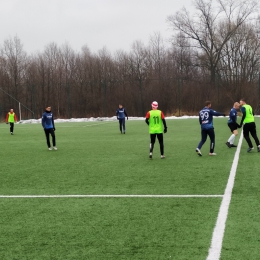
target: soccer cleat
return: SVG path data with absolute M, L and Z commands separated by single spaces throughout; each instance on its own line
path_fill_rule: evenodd
M 54 146 L 53 149 L 56 150 L 57 150 L 57 147 Z
M 260 144 L 257 149 L 258 151 L 259 153 L 260 151 Z
M 47 149 L 51 151 L 53 149 L 50 147 Z
M 165 159 L 165 156 L 163 155 L 161 155 L 161 159 Z
M 228 142 L 226 142 L 226 145 L 230 148 L 233 146 Z
M 124 132 L 123 132 L 124 134 L 126 133 Z
M 11 135 L 13 135 L 13 132 L 11 132 Z
M 209 153 L 210 156 L 216 156 L 218 154 L 214 153 Z
M 247 150 L 247 152 L 251 152 L 254 148 L 252 147 L 251 149 L 250 146 Z
M 201 149 L 196 148 L 196 151 L 199 156 L 202 156 L 202 154 L 200 150 Z
M 231 147 L 238 147 L 236 145 L 232 144 L 231 143 Z
M 149 158 L 152 159 L 152 153 L 150 153 Z

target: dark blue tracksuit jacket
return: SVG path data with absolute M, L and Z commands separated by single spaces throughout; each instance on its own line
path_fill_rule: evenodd
M 45 111 L 42 116 L 42 125 L 44 129 L 54 129 L 55 125 L 54 127 L 54 122 L 53 113 L 50 111 Z

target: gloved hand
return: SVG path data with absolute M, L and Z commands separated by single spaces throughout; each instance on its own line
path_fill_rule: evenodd
M 167 133 L 167 127 L 164 128 L 164 133 Z
M 224 117 L 226 117 L 226 114 L 223 114 Z
M 56 130 L 54 126 L 53 130 L 55 131 Z

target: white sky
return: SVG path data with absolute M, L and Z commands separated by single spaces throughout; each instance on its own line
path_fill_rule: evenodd
M 0 0 L 0 46 L 7 39 L 17 36 L 21 41 L 25 51 L 29 54 L 39 51 L 43 51 L 44 47 L 53 42 L 59 45 L 67 43 L 76 51 L 80 51 L 82 46 L 87 45 L 92 53 L 94 53 L 106 46 L 109 51 L 114 52 L 118 50 L 130 51 L 132 43 L 137 40 L 141 40 L 146 46 L 149 42 L 150 36 L 159 31 L 164 39 L 168 39 L 171 34 L 171 30 L 166 22 L 167 16 L 173 14 L 184 6 L 190 10 L 192 5 L 192 0 Z

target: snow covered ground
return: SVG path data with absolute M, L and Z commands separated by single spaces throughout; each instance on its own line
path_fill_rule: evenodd
M 116 115 L 112 117 L 102 117 L 92 118 L 94 117 L 86 118 L 80 118 L 62 119 L 54 119 L 55 123 L 72 122 L 87 122 L 106 121 L 117 121 Z M 22 120 L 17 123 L 24 124 L 34 124 L 41 123 L 41 117 L 40 119 L 36 119 Z M 169 117 L 165 117 L 166 121 L 168 119 L 181 119 L 194 118 L 198 118 L 198 116 L 186 116 L 178 117 L 173 116 Z M 129 117 L 129 120 L 145 120 L 145 118 L 143 117 Z

